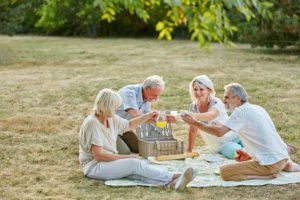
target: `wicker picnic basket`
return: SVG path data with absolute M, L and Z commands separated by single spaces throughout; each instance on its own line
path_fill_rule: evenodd
M 144 124 L 140 125 L 137 129 L 138 141 L 139 154 L 142 156 L 146 157 L 151 156 L 168 155 L 173 154 L 180 154 L 184 152 L 184 141 L 179 139 L 175 139 L 173 136 L 172 132 L 171 125 L 169 122 L 164 128 L 159 128 L 157 127 L 153 124 Z

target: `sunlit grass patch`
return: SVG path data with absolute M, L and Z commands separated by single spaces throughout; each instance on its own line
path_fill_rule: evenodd
M 170 42 L 147 39 L 98 39 L 43 37 L 12 37 L 0 36 L 0 169 L 0 199 L 150 199 L 238 199 L 242 198 L 247 199 L 296 199 L 299 195 L 300 184 L 280 186 L 243 187 L 225 188 L 191 188 L 182 193 L 166 191 L 160 188 L 138 187 L 124 187 L 114 188 L 106 186 L 102 181 L 92 180 L 83 176 L 78 159 L 78 132 L 83 119 L 90 113 L 98 90 L 108 87 L 117 90 L 127 84 L 141 83 L 147 76 L 156 74 L 162 76 L 166 82 L 165 90 L 153 107 L 160 110 L 176 110 L 187 109 L 191 101 L 189 96 L 188 85 L 192 78 L 201 74 L 206 74 L 212 79 L 218 97 L 223 98 L 223 85 L 233 82 L 239 82 L 245 86 L 252 103 L 262 105 L 270 114 L 280 134 L 286 142 L 298 146 L 300 142 L 300 126 L 299 122 L 300 108 L 300 73 L 299 54 L 258 49 L 254 50 L 247 45 L 241 45 L 234 49 L 227 49 L 219 45 L 213 45 L 213 52 L 198 49 L 197 43 L 183 40 Z M 188 126 L 183 123 L 172 124 L 174 135 L 187 143 Z M 300 162 L 300 151 L 291 156 L 293 160 Z M 197 147 L 205 145 L 199 134 L 196 143 Z
M 72 122 L 68 120 L 63 117 L 46 116 L 36 115 L 21 115 L 19 116 L 13 117 L 5 119 L 0 119 L 0 125 L 2 130 L 4 131 L 8 131 L 15 132 L 23 134 L 38 133 L 44 133 L 51 134 L 60 132 L 62 130 L 72 129 Z

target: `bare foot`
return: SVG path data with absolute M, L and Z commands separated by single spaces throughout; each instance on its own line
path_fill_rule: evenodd
M 300 166 L 297 164 L 293 162 L 289 161 L 286 165 L 284 169 L 283 170 L 283 171 L 292 172 L 300 172 Z
M 256 180 L 254 179 L 259 180 L 267 180 L 277 178 L 279 175 L 279 173 L 276 173 L 274 174 L 262 176 L 256 175 L 248 175 L 247 180 Z
M 279 173 L 277 173 L 270 175 L 274 178 L 277 178 L 279 175 Z
M 297 152 L 297 147 L 293 146 L 294 145 L 287 144 L 288 152 L 289 154 L 293 154 Z

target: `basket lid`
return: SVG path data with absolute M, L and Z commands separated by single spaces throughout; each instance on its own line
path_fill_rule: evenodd
M 139 139 L 158 138 L 173 138 L 172 129 L 171 130 L 171 125 L 172 124 L 168 123 L 167 124 L 164 128 L 160 128 L 156 126 L 153 124 L 143 124 L 139 126 L 136 130 L 137 134 Z

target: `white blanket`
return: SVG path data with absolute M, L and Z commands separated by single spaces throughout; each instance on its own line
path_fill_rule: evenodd
M 274 185 L 281 185 L 300 182 L 300 172 L 291 172 L 289 173 L 285 172 L 281 172 L 277 178 L 268 180 L 258 180 L 236 181 L 225 181 L 216 173 L 221 165 L 232 163 L 236 161 L 230 160 L 224 158 L 217 154 L 210 154 L 206 149 L 205 154 L 203 154 L 203 149 L 200 153 L 202 152 L 201 156 L 193 159 L 189 158 L 184 160 L 162 161 L 157 161 L 153 158 L 148 158 L 149 163 L 156 164 L 166 167 L 171 173 L 180 172 L 187 167 L 193 167 L 197 169 L 197 175 L 195 179 L 190 183 L 189 183 L 187 187 L 207 187 L 218 186 L 223 187 L 247 185 L 252 186 L 273 184 Z M 106 181 L 105 184 L 111 186 L 156 186 L 142 182 L 133 180 L 125 179 L 116 180 Z M 209 162 L 206 160 L 213 161 L 215 162 Z

